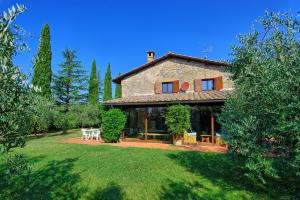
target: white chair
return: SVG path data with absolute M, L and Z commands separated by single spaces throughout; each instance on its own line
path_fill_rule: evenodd
M 83 140 L 89 139 L 89 134 L 87 130 L 88 129 L 81 129 L 82 137 Z
M 99 140 L 100 139 L 101 141 L 100 130 L 99 129 L 96 129 L 92 131 L 92 139 L 95 138 L 97 139 L 95 140 Z

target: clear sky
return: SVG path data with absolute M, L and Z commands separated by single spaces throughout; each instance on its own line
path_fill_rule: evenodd
M 15 61 L 25 73 L 32 73 L 32 59 L 37 50 L 40 32 L 43 24 L 49 23 L 51 31 L 51 41 L 53 57 L 52 68 L 55 73 L 58 69 L 57 65 L 63 61 L 61 52 L 66 48 L 77 49 L 78 57 L 82 62 L 85 68 L 89 73 L 92 59 L 96 58 L 97 66 L 100 70 L 104 74 L 107 64 L 111 63 L 113 78 L 120 72 L 124 73 L 146 62 L 146 50 L 154 50 L 159 57 L 170 51 L 176 53 L 199 57 L 206 57 L 210 59 L 228 59 L 230 51 L 230 45 L 237 44 L 236 35 L 240 33 L 247 33 L 257 18 L 263 15 L 265 10 L 276 11 L 290 11 L 294 13 L 300 10 L 300 0 L 251 0 L 247 1 L 237 0 L 229 0 L 225 1 L 217 0 L 109 0 L 102 1 L 82 0 L 22 0 L 18 1 L 8 0 L 0 0 L 0 11 L 4 10 L 16 3 L 23 4 L 29 9 L 15 21 L 34 37 L 25 37 L 31 50 L 16 57 Z

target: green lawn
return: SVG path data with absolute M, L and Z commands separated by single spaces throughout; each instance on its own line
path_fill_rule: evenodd
M 17 152 L 25 154 L 33 165 L 33 174 L 34 182 L 27 186 L 30 188 L 30 195 L 42 199 L 76 199 L 80 198 L 85 199 L 210 199 L 214 200 L 219 199 L 278 199 L 284 195 L 280 189 L 278 184 L 263 187 L 253 183 L 242 175 L 237 163 L 234 163 L 223 154 L 190 152 L 182 151 L 151 149 L 115 147 L 107 145 L 98 145 L 98 146 L 78 144 L 65 144 L 56 142 L 65 138 L 79 136 L 79 132 L 72 132 L 71 134 L 40 138 L 30 140 L 25 148 L 14 150 Z

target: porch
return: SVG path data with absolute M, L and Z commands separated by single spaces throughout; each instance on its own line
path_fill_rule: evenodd
M 137 141 L 141 142 L 146 141 L 166 143 L 170 143 L 171 139 L 169 134 L 167 133 L 167 129 L 164 123 L 164 114 L 168 105 L 153 105 L 149 106 L 122 106 L 121 109 L 126 113 L 127 117 L 127 121 L 125 129 L 122 135 L 122 139 L 125 141 Z M 220 126 L 217 122 L 216 119 L 219 115 L 222 103 L 212 104 L 189 104 L 192 110 L 191 113 L 191 123 L 192 127 L 191 132 L 196 132 L 197 142 L 215 143 L 220 144 Z

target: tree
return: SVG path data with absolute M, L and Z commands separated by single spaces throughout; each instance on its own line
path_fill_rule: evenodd
M 250 176 L 258 178 L 265 183 L 267 177 L 291 177 L 300 176 L 300 82 L 300 22 L 298 18 L 294 18 L 287 14 L 281 15 L 272 13 L 266 13 L 264 18 L 260 19 L 261 27 L 259 27 L 249 34 L 239 37 L 239 45 L 233 47 L 233 58 L 228 69 L 233 75 L 235 82 L 235 91 L 226 102 L 220 117 L 220 122 L 223 128 L 224 137 L 229 145 L 229 152 L 238 157 L 243 158 L 244 166 Z M 277 159 L 272 158 L 269 154 L 275 156 Z M 280 165 L 276 164 L 279 159 Z
M 99 127 L 100 117 L 99 119 L 100 111 L 98 104 L 84 104 L 80 105 L 73 106 L 70 111 L 73 112 L 75 114 L 76 118 L 77 127 Z
M 53 99 L 54 98 L 50 98 L 39 95 L 34 94 L 30 94 L 32 95 L 32 102 L 30 105 L 30 121 L 31 133 L 41 133 L 46 131 L 55 124 L 54 123 L 54 122 L 59 114 L 60 114 L 59 111 L 58 107 Z
M 65 111 L 69 111 L 71 106 L 75 104 L 84 102 L 86 98 L 86 86 L 87 78 L 85 74 L 85 70 L 82 69 L 81 61 L 76 60 L 77 56 L 76 55 L 76 51 L 67 49 L 63 51 L 63 56 L 65 60 L 62 64 L 59 65 L 62 69 L 58 71 L 58 75 L 54 75 L 54 82 L 53 91 L 57 98 L 57 104 L 65 106 Z
M 115 98 L 121 98 L 122 97 L 121 84 L 116 84 L 115 87 Z M 122 73 L 119 73 L 119 77 L 121 74 Z
M 95 105 L 99 103 L 99 83 L 96 72 L 96 62 L 97 61 L 93 60 L 91 72 L 89 84 L 89 88 L 88 101 L 90 104 L 95 104 Z
M 51 83 L 52 75 L 51 64 L 52 54 L 50 42 L 50 29 L 48 24 L 45 24 L 42 29 L 41 34 L 39 47 L 37 55 L 34 66 L 34 73 L 32 79 L 32 83 L 33 85 L 38 87 L 41 89 L 41 93 L 43 96 L 50 97 L 51 91 Z
M 111 71 L 110 64 L 108 64 L 105 76 L 104 85 L 104 90 L 103 101 L 111 100 L 112 98 L 112 82 Z
M 29 106 L 31 102 L 30 95 L 30 86 L 27 82 L 27 77 L 19 71 L 17 67 L 13 65 L 12 59 L 17 50 L 21 49 L 26 46 L 20 38 L 20 35 L 17 28 L 12 23 L 18 15 L 25 11 L 25 6 L 21 5 L 17 5 L 15 8 L 14 6 L 2 15 L 0 17 L 0 86 L 0 126 L 0 141 L 1 143 L 0 148 L 1 152 L 6 152 L 15 147 L 24 146 L 25 142 L 25 137 L 28 133 L 29 128 L 28 124 L 29 118 Z
M 186 133 L 190 128 L 191 130 L 191 120 L 190 122 L 191 114 L 191 110 L 190 106 L 186 105 L 173 105 L 169 107 L 168 106 L 167 111 L 164 116 L 165 118 L 165 123 L 168 129 L 168 132 L 173 135 L 180 135 Z

